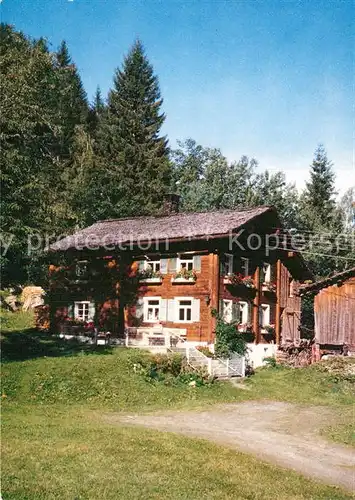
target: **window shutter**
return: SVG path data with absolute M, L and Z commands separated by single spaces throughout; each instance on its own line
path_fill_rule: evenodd
M 252 310 L 251 303 L 249 302 L 247 303 L 248 311 L 248 323 L 251 323 L 252 321 Z
M 174 299 L 168 299 L 167 302 L 167 321 L 175 322 L 177 317 L 177 312 L 176 314 L 177 309 L 176 304 L 176 300 Z
M 266 324 L 269 325 L 270 323 L 270 305 L 267 305 L 266 312 L 265 317 L 266 315 Z
M 141 319 L 143 318 L 144 310 L 144 302 L 142 297 L 138 298 L 135 309 L 135 316 L 137 319 Z
M 262 285 L 265 281 L 265 277 L 266 275 L 265 270 L 265 266 L 264 263 L 261 267 L 260 265 L 260 275 L 259 273 L 260 278 L 260 282 Z
M 73 318 L 74 316 L 74 311 L 73 304 L 69 304 L 71 305 L 68 305 L 67 313 L 69 318 Z
M 143 260 L 141 261 L 139 261 L 138 268 L 139 271 L 143 271 L 145 267 L 145 261 Z
M 168 259 L 161 259 L 160 262 L 160 271 L 162 274 L 166 274 L 168 269 Z
M 171 273 L 175 273 L 177 270 L 177 258 L 170 258 L 168 261 L 168 272 Z
M 200 299 L 192 299 L 192 321 L 195 322 L 199 322 L 200 320 Z
M 198 272 L 202 271 L 201 270 L 201 256 L 197 255 L 193 257 L 193 269 Z
M 95 311 L 95 304 L 94 302 L 90 302 L 89 307 L 88 316 L 88 320 L 90 321 L 94 321 L 96 309 Z
M 224 254 L 220 256 L 220 273 L 223 277 L 225 274 L 225 256 Z
M 219 308 L 218 312 L 219 316 L 223 317 L 223 299 L 220 299 L 219 302 Z
M 238 316 L 240 308 L 239 303 L 237 302 L 233 302 L 232 307 L 232 321 L 234 322 L 238 320 Z
M 166 321 L 167 319 L 167 305 L 168 307 L 167 301 L 168 303 L 167 299 L 160 299 L 160 307 L 159 320 L 162 321 Z

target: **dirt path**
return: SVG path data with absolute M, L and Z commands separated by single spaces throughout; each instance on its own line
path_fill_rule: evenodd
M 221 405 L 209 411 L 191 412 L 172 412 L 156 415 L 139 415 L 125 416 L 109 415 L 104 418 L 111 423 L 121 422 L 208 439 L 253 454 L 262 459 L 284 467 L 290 468 L 310 477 L 355 491 L 355 454 L 351 448 L 331 443 L 321 438 L 318 434 L 319 427 L 329 424 L 333 414 L 330 408 L 302 407 L 288 403 L 274 402 L 246 402 L 239 404 Z

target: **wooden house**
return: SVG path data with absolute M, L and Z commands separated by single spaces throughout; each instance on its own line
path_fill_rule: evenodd
M 93 321 L 100 329 L 109 329 L 113 335 L 122 336 L 124 329 L 145 328 L 176 329 L 187 341 L 196 345 L 213 345 L 215 334 L 215 319 L 211 312 L 216 311 L 228 322 L 236 322 L 238 330 L 246 335 L 250 343 L 276 346 L 282 338 L 292 340 L 299 339 L 300 299 L 296 293 L 299 282 L 309 278 L 309 272 L 300 254 L 290 249 L 286 238 L 280 239 L 283 234 L 280 220 L 274 208 L 265 206 L 239 210 L 226 210 L 203 213 L 178 213 L 178 199 L 173 197 L 169 205 L 170 211 L 164 215 L 100 221 L 89 227 L 59 241 L 50 248 L 51 289 L 50 293 L 52 329 L 59 331 L 67 320 Z M 62 258 L 66 265 L 59 265 Z
M 355 353 L 355 267 L 354 267 L 343 272 L 336 274 L 331 277 L 308 285 L 304 285 L 300 287 L 299 292 L 301 296 L 307 294 L 315 294 L 314 303 L 315 327 L 315 341 L 314 360 L 319 360 L 323 354 L 330 353 L 337 353 L 342 354 Z

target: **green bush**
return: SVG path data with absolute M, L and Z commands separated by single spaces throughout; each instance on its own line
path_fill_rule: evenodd
M 142 375 L 146 380 L 151 381 L 162 382 L 167 385 L 174 385 L 180 382 L 188 385 L 201 386 L 212 382 L 206 370 L 202 369 L 196 370 L 189 365 L 187 363 L 184 357 L 179 354 L 158 354 L 142 355 L 141 358 L 136 358 L 132 364 L 134 372 Z
M 24 332 L 34 328 L 34 314 L 32 310 L 28 311 L 22 311 L 22 310 L 14 312 L 8 311 L 3 308 L 0 308 L 0 318 L 3 330 L 8 331 L 13 331 Z
M 218 318 L 217 321 L 215 333 L 216 333 L 215 350 L 216 356 L 223 358 L 228 358 L 234 353 L 245 355 L 247 351 L 247 347 L 246 340 L 244 337 L 244 335 L 238 332 L 234 324 L 229 324 Z
M 188 366 L 186 366 L 185 370 L 178 376 L 178 380 L 183 383 L 193 386 L 199 387 L 213 382 L 213 379 L 208 375 L 207 371 L 203 369 L 195 370 Z
M 263 358 L 263 360 L 265 363 L 267 367 L 276 368 L 278 365 L 275 357 L 267 357 Z
M 211 358 L 215 358 L 215 356 L 210 350 L 207 346 L 198 346 L 197 349 L 199 351 L 207 357 Z
M 217 310 L 214 308 L 211 312 L 212 316 L 216 318 L 215 339 L 215 356 L 223 358 L 228 358 L 235 353 L 244 356 L 247 351 L 247 340 L 244 334 L 239 332 L 236 327 L 236 322 L 230 323 L 225 322 L 223 318 L 219 315 Z

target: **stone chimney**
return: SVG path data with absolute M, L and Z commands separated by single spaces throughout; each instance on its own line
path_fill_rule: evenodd
M 163 213 L 163 215 L 167 215 L 176 214 L 179 212 L 180 196 L 176 194 L 169 193 L 164 196 Z

